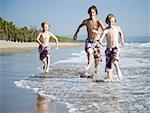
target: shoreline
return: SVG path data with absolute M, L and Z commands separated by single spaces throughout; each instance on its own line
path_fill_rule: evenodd
M 0 53 L 10 53 L 19 52 L 32 51 L 36 49 L 37 49 L 39 44 L 35 42 L 14 42 L 2 40 L 0 40 Z M 77 47 L 83 45 L 83 42 L 59 42 L 59 48 L 64 48 Z M 51 48 L 55 48 L 56 44 L 55 42 L 50 42 L 50 44 Z
M 14 83 L 14 81 L 20 80 L 33 74 L 38 75 L 40 76 L 40 72 L 38 70 L 39 65 L 41 68 L 41 63 L 38 58 L 39 57 L 34 55 L 39 53 L 37 51 L 36 53 L 37 47 L 34 47 L 33 46 L 34 50 L 30 52 L 25 53 L 27 52 L 21 48 L 19 48 L 15 47 L 14 50 L 20 50 L 20 52 L 5 53 L 0 53 L 1 59 L 2 59 L 1 70 L 2 68 L 1 80 L 3 84 L 3 85 L 2 89 L 7 89 L 2 92 L 0 92 L 0 94 L 3 98 L 3 103 L 0 104 L 1 107 L 2 105 L 2 112 L 7 113 L 35 113 L 39 112 L 44 113 L 48 112 L 53 113 L 69 113 L 69 110 L 66 104 L 64 103 L 59 102 L 55 101 L 51 101 L 50 99 L 46 99 L 43 97 L 41 98 L 40 99 L 38 94 L 31 90 L 17 87 L 16 86 Z M 59 59 L 69 57 L 68 55 L 62 55 L 62 54 L 70 52 L 70 50 L 78 48 L 78 46 L 70 47 L 73 45 L 72 43 L 68 44 L 67 48 L 61 48 L 65 43 L 63 43 L 60 48 L 60 49 L 55 55 L 58 57 L 53 58 L 52 62 L 58 61 Z M 8 48 L 4 49 L 4 48 L 0 50 L 7 50 L 7 51 L 4 52 L 8 52 L 8 50 Z M 13 54 L 19 53 L 19 55 L 10 55 Z M 29 48 L 31 49 L 32 47 L 27 47 L 26 46 L 27 50 Z M 35 54 L 32 54 L 32 52 L 35 52 Z M 10 51 L 10 49 L 14 49 L 13 48 L 9 48 Z M 17 44 L 14 42 L 13 42 L 13 43 Z M 7 69 L 4 68 L 7 67 Z M 26 54 L 25 56 L 23 55 Z

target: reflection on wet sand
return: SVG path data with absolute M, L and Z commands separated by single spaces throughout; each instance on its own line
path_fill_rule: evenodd
M 38 95 L 37 100 L 36 109 L 37 107 L 37 112 L 40 113 L 50 113 L 48 109 L 49 109 L 48 106 L 48 101 L 46 97 Z

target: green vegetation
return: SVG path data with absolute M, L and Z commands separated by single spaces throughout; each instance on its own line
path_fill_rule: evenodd
M 36 42 L 36 40 L 37 36 L 40 31 L 40 29 L 39 31 L 36 27 L 32 27 L 32 25 L 30 28 L 24 27 L 20 28 L 16 27 L 16 25 L 12 23 L 14 22 L 9 22 L 5 20 L 1 17 L 0 18 L 0 40 L 12 41 L 17 42 Z M 76 42 L 71 38 L 69 38 L 61 36 L 57 36 L 59 40 L 59 42 Z M 54 41 L 52 38 L 49 40 L 53 42 Z

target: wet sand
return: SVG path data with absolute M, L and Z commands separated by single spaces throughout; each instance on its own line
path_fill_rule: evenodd
M 53 102 L 54 101 L 48 102 L 45 98 L 41 97 L 40 97 L 31 90 L 27 90 L 18 88 L 14 83 L 14 81 L 22 79 L 27 76 L 28 76 L 32 73 L 37 73 L 38 71 L 37 67 L 41 66 L 43 64 L 39 61 L 38 56 L 37 47 L 33 47 L 32 52 L 28 52 L 28 46 L 24 49 L 18 47 L 14 48 L 14 51 L 6 51 L 9 53 L 2 52 L 0 55 L 1 62 L 0 69 L 1 74 L 0 75 L 0 101 L 0 113 L 68 113 L 68 108 L 67 110 L 65 103 Z M 72 51 L 72 49 L 77 46 L 73 47 L 71 43 L 70 46 L 67 46 L 68 48 L 61 47 L 60 49 L 56 51 L 54 49 L 52 56 L 52 61 L 55 61 L 61 58 L 65 58 L 69 55 L 68 51 Z M 5 48 L 7 50 L 13 50 L 10 48 Z M 62 56 L 63 53 L 68 53 L 66 54 Z M 0 48 L 1 50 L 5 50 L 3 49 L 4 49 Z M 48 112 L 46 111 L 44 110 L 48 110 Z M 32 48 L 31 46 L 30 49 Z

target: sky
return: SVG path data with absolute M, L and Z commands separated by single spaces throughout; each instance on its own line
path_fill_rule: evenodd
M 8 21 L 12 21 L 17 27 L 21 27 L 28 26 L 26 27 L 35 26 L 39 29 L 41 29 L 41 26 L 40 26 L 43 21 L 47 21 L 50 22 L 51 26 L 50 31 L 54 33 L 55 34 L 65 36 L 73 36 L 79 24 L 85 19 L 89 18 L 89 16 L 87 12 L 88 8 L 92 5 L 96 5 L 97 9 L 98 9 L 98 13 L 97 17 L 102 20 L 105 25 L 105 19 L 108 14 L 111 13 L 115 15 L 117 20 L 117 25 L 121 26 L 125 36 L 150 36 L 150 1 L 148 0 L 0 0 L 0 16 L 6 20 Z M 84 26 L 79 33 L 79 35 L 86 35 L 86 30 Z

